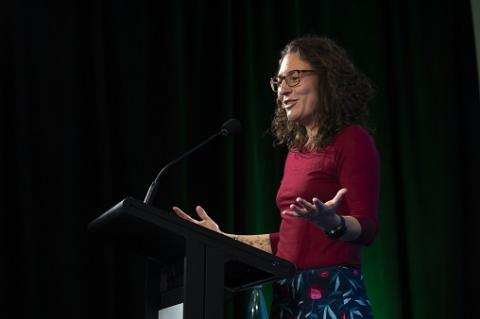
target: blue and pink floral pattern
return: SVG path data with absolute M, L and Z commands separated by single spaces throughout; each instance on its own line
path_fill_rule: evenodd
M 303 270 L 298 272 L 291 278 L 280 280 L 273 285 L 274 296 L 270 315 L 270 319 L 301 319 L 305 318 L 314 319 L 372 319 L 371 307 L 367 296 L 362 273 L 359 269 L 345 266 L 336 266 L 327 268 Z

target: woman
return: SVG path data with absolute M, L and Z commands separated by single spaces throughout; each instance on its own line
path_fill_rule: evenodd
M 361 273 L 361 254 L 363 246 L 372 243 L 378 229 L 377 208 L 379 185 L 379 158 L 374 142 L 363 126 L 367 113 L 367 102 L 373 95 L 373 88 L 368 79 L 354 67 L 343 49 L 327 38 L 308 36 L 295 39 L 286 46 L 281 54 L 279 70 L 270 82 L 273 91 L 277 93 L 277 106 L 272 125 L 272 131 L 277 145 L 286 145 L 289 151 L 285 161 L 284 173 L 276 200 L 282 219 L 279 232 L 271 234 L 251 235 L 224 234 L 230 237 L 271 253 L 294 263 L 298 270 L 295 276 L 275 283 L 271 318 L 332 318 L 372 318 L 371 309 Z M 218 226 L 201 207 L 197 206 L 196 210 L 200 220 L 193 219 L 177 207 L 172 208 L 179 217 L 221 233 Z

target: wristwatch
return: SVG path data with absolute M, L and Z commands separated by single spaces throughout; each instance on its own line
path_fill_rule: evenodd
M 345 218 L 344 217 L 340 215 L 340 219 L 341 219 L 340 225 L 337 226 L 329 230 L 326 230 L 325 233 L 330 239 L 337 239 L 343 236 L 345 233 L 347 229 L 346 226 Z

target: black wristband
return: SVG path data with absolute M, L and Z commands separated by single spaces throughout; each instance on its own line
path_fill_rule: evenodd
M 325 231 L 325 234 L 331 239 L 337 239 L 343 236 L 345 233 L 347 229 L 346 226 L 345 218 L 344 217 L 340 215 L 340 219 L 341 219 L 340 225 L 337 226 L 329 230 Z

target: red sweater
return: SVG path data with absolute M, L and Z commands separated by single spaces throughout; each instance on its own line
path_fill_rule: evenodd
M 281 216 L 282 220 L 279 231 L 270 235 L 273 253 L 277 256 L 292 262 L 300 269 L 311 268 L 317 268 L 335 265 L 346 265 L 360 268 L 362 247 L 371 243 L 376 235 L 378 225 L 377 210 L 379 187 L 379 158 L 377 150 L 371 137 L 363 128 L 357 125 L 352 125 L 341 131 L 335 138 L 330 145 L 318 152 L 306 153 L 290 151 L 287 156 L 284 168 L 284 174 L 277 195 L 276 201 L 280 212 L 287 210 L 297 197 L 301 197 L 311 202 L 313 197 L 317 197 L 323 202 L 332 199 L 340 188 L 349 189 L 337 210 L 337 214 L 354 216 L 361 223 L 362 231 L 360 237 L 354 241 L 330 240 L 319 227 L 302 218 L 288 216 Z

